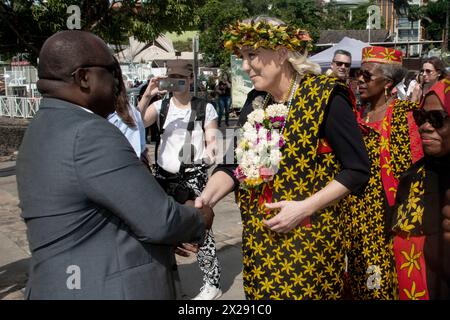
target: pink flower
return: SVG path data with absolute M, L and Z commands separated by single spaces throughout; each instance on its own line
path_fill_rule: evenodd
M 260 168 L 259 169 L 259 173 L 261 177 L 264 181 L 268 181 L 272 180 L 272 179 L 274 175 L 274 171 L 270 168 L 262 167 Z
M 240 181 L 238 182 L 242 182 L 247 178 L 239 166 L 234 171 L 233 173 L 235 177 Z

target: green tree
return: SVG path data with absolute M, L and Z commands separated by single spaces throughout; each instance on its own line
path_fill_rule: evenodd
M 332 0 L 324 5 L 321 14 L 321 24 L 320 28 L 323 30 L 340 30 L 345 29 L 349 19 L 348 11 L 342 7 L 343 6 L 338 5 L 336 1 Z
M 224 50 L 221 38 L 223 29 L 229 24 L 234 22 L 239 19 L 241 20 L 248 17 L 249 15 L 247 8 L 243 5 L 243 1 L 229 0 L 209 0 L 197 11 L 200 18 L 199 28 L 200 32 L 199 38 L 200 50 L 203 54 L 203 60 L 207 65 L 216 66 L 220 66 L 223 68 L 228 68 L 230 61 L 230 54 Z
M 125 1 L 103 0 L 50 0 L 46 1 L 26 0 L 0 0 L 0 53 L 8 58 L 20 53 L 27 53 L 31 62 L 35 63 L 40 49 L 46 38 L 59 31 L 67 29 L 67 20 L 71 14 L 66 12 L 69 5 L 78 5 L 81 11 L 81 29 L 95 33 L 108 42 L 115 45 L 123 44 L 129 36 L 133 36 L 140 41 L 152 41 L 164 32 L 178 32 L 194 28 L 199 21 L 195 10 L 206 1 L 202 0 L 145 0 L 139 1 L 129 0 Z
M 321 23 L 321 12 L 322 8 L 319 0 L 274 0 L 270 1 L 264 0 L 208 0 L 202 8 L 198 11 L 200 18 L 200 48 L 204 55 L 204 60 L 207 64 L 225 67 L 229 67 L 229 53 L 224 51 L 221 39 L 222 31 L 226 25 L 239 19 L 243 19 L 260 15 L 266 15 L 279 18 L 289 24 L 304 28 L 310 31 L 312 37 L 317 39 L 319 35 L 318 31 Z
M 189 51 L 189 52 L 193 51 L 193 48 L 192 43 L 193 39 L 191 38 L 187 38 L 187 40 L 178 40 L 173 42 L 174 51 L 175 50 L 181 52 Z
M 320 24 L 320 15 L 322 8 L 319 1 L 313 0 L 304 0 L 300 1 L 296 0 L 278 0 L 273 2 L 273 6 L 270 13 L 280 18 L 287 23 L 292 25 L 296 25 L 300 27 L 307 28 L 317 28 Z
M 345 24 L 345 29 L 358 30 L 362 30 L 366 29 L 367 25 L 367 20 L 369 16 L 367 12 L 367 10 L 369 6 L 374 4 L 374 2 L 372 1 L 365 4 L 362 4 L 358 6 L 354 9 L 352 11 L 352 21 L 347 20 Z M 383 23 L 382 21 L 382 26 L 380 27 L 383 27 Z
M 439 0 L 436 2 L 431 2 L 430 0 L 425 8 L 425 12 L 427 19 L 422 20 L 426 33 L 426 39 L 433 40 L 442 40 L 443 34 L 446 31 L 446 17 L 449 13 L 448 5 L 450 7 L 448 0 Z M 448 46 L 446 50 L 450 49 Z

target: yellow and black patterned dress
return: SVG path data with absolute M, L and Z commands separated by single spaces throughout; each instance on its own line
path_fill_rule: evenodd
M 368 151 L 371 165 L 369 182 L 363 194 L 358 196 L 352 195 L 347 198 L 346 204 L 348 213 L 346 217 L 346 244 L 348 248 L 348 264 L 349 286 L 353 299 L 398 299 L 398 288 L 392 241 L 388 233 L 390 224 L 389 207 L 393 206 L 399 178 L 412 164 L 422 156 L 417 128 L 413 122 L 410 111 L 417 106 L 409 101 L 395 100 L 388 108 L 384 119 L 377 123 L 366 124 L 359 118 L 365 144 Z
M 341 86 L 331 77 L 307 75 L 295 93 L 284 131 L 286 143 L 282 150 L 282 159 L 279 171 L 272 182 L 257 190 L 251 191 L 240 189 L 237 194 L 243 222 L 243 276 L 245 293 L 248 299 L 341 299 L 343 288 L 343 276 L 345 265 L 343 240 L 344 220 L 338 204 L 314 213 L 308 223 L 297 227 L 287 234 L 273 232 L 264 226 L 262 221 L 275 215 L 265 210 L 264 203 L 286 200 L 302 200 L 312 195 L 326 186 L 341 169 L 333 152 L 320 152 L 327 145 L 319 137 L 320 127 L 323 121 L 327 104 L 334 90 Z

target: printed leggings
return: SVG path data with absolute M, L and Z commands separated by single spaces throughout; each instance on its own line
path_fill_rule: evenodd
M 218 288 L 220 287 L 220 277 L 221 271 L 216 250 L 215 239 L 212 230 L 207 230 L 204 243 L 201 246 L 197 255 L 197 259 L 200 269 L 203 274 L 203 284 L 207 283 Z M 198 197 L 200 195 L 206 185 L 208 177 L 207 171 L 207 167 L 203 165 L 199 165 L 192 169 L 188 169 L 186 176 L 183 180 L 183 185 L 194 191 L 194 192 Z M 156 174 L 157 179 L 160 179 L 164 178 Z

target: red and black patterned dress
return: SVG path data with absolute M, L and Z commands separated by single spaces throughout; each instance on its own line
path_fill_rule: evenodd
M 417 105 L 407 101 L 394 100 L 387 109 L 384 119 L 378 122 L 366 123 L 362 120 L 361 114 L 357 114 L 371 164 L 370 179 L 364 193 L 358 196 L 354 195 L 349 196 L 346 202 L 348 213 L 346 217 L 346 231 L 348 250 L 348 264 L 349 286 L 353 299 L 398 299 L 398 286 L 392 239 L 389 233 L 390 222 L 391 218 L 389 209 L 394 203 L 399 178 L 413 163 L 423 156 L 417 127 L 414 122 L 411 112 Z
M 396 205 L 393 212 L 392 229 L 394 236 L 394 245 L 399 283 L 400 300 L 450 299 L 450 243 L 445 242 L 442 235 L 442 208 L 445 202 L 445 192 L 450 189 L 450 154 L 438 158 L 427 156 L 414 164 L 401 178 L 396 199 Z M 427 94 L 435 93 L 443 105 L 450 102 L 450 81 L 446 79 L 435 84 Z

